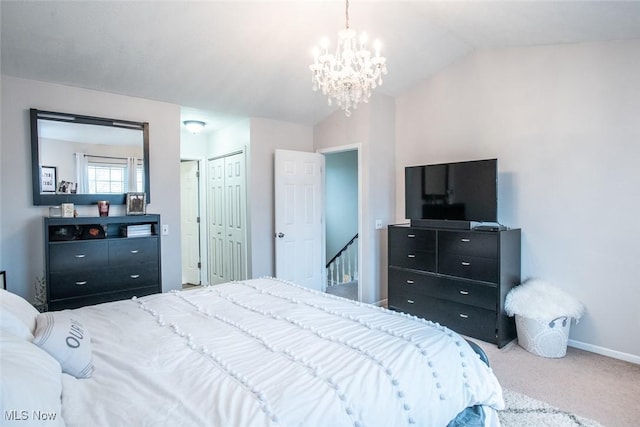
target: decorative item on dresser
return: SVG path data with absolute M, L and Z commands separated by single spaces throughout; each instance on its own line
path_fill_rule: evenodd
M 161 264 L 160 260 L 161 240 L 158 234 L 160 215 L 60 218 L 44 218 L 46 282 L 47 286 L 47 304 L 49 310 L 58 310 L 78 307 L 161 292 Z M 120 231 L 130 226 L 146 226 L 151 232 L 143 236 L 129 237 Z
M 144 215 L 146 212 L 146 196 L 144 192 L 130 192 L 126 194 L 126 215 Z
M 516 337 L 514 320 L 508 317 L 504 309 L 505 297 L 512 288 L 520 283 L 520 229 L 514 229 L 488 232 L 482 231 L 412 227 L 408 225 L 391 225 L 389 229 L 389 250 L 388 289 L 389 307 L 440 323 L 459 333 L 503 346 Z

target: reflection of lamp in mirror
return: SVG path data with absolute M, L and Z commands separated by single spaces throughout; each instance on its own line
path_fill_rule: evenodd
M 187 130 L 194 134 L 196 134 L 202 131 L 206 124 L 205 122 L 196 120 L 187 120 L 183 122 L 183 123 Z

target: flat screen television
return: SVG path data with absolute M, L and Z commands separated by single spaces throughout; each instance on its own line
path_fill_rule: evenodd
M 497 222 L 497 159 L 480 160 L 415 166 L 405 167 L 405 198 L 406 218 L 418 222 L 422 220 L 480 222 Z

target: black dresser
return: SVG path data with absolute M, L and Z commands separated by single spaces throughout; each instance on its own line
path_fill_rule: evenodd
M 47 288 L 47 300 L 48 310 L 59 310 L 147 295 L 161 292 L 161 240 L 158 234 L 160 223 L 160 215 L 60 218 L 44 218 L 45 254 L 45 277 Z
M 503 346 L 516 337 L 514 319 L 507 316 L 504 310 L 505 295 L 520 282 L 521 237 L 519 229 L 499 231 L 482 231 L 422 228 L 405 225 L 390 225 L 388 240 L 389 267 L 388 272 L 388 294 L 389 308 L 432 320 L 450 328 L 459 333 Z

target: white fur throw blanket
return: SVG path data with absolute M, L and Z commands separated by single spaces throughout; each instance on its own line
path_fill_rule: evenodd
M 535 279 L 528 279 L 522 284 L 513 288 L 506 296 L 505 305 L 505 310 L 509 316 L 518 315 L 527 318 L 536 319 L 544 321 L 550 321 L 558 317 L 565 316 L 579 320 L 584 311 L 584 306 L 577 300 L 560 289 L 543 280 Z

